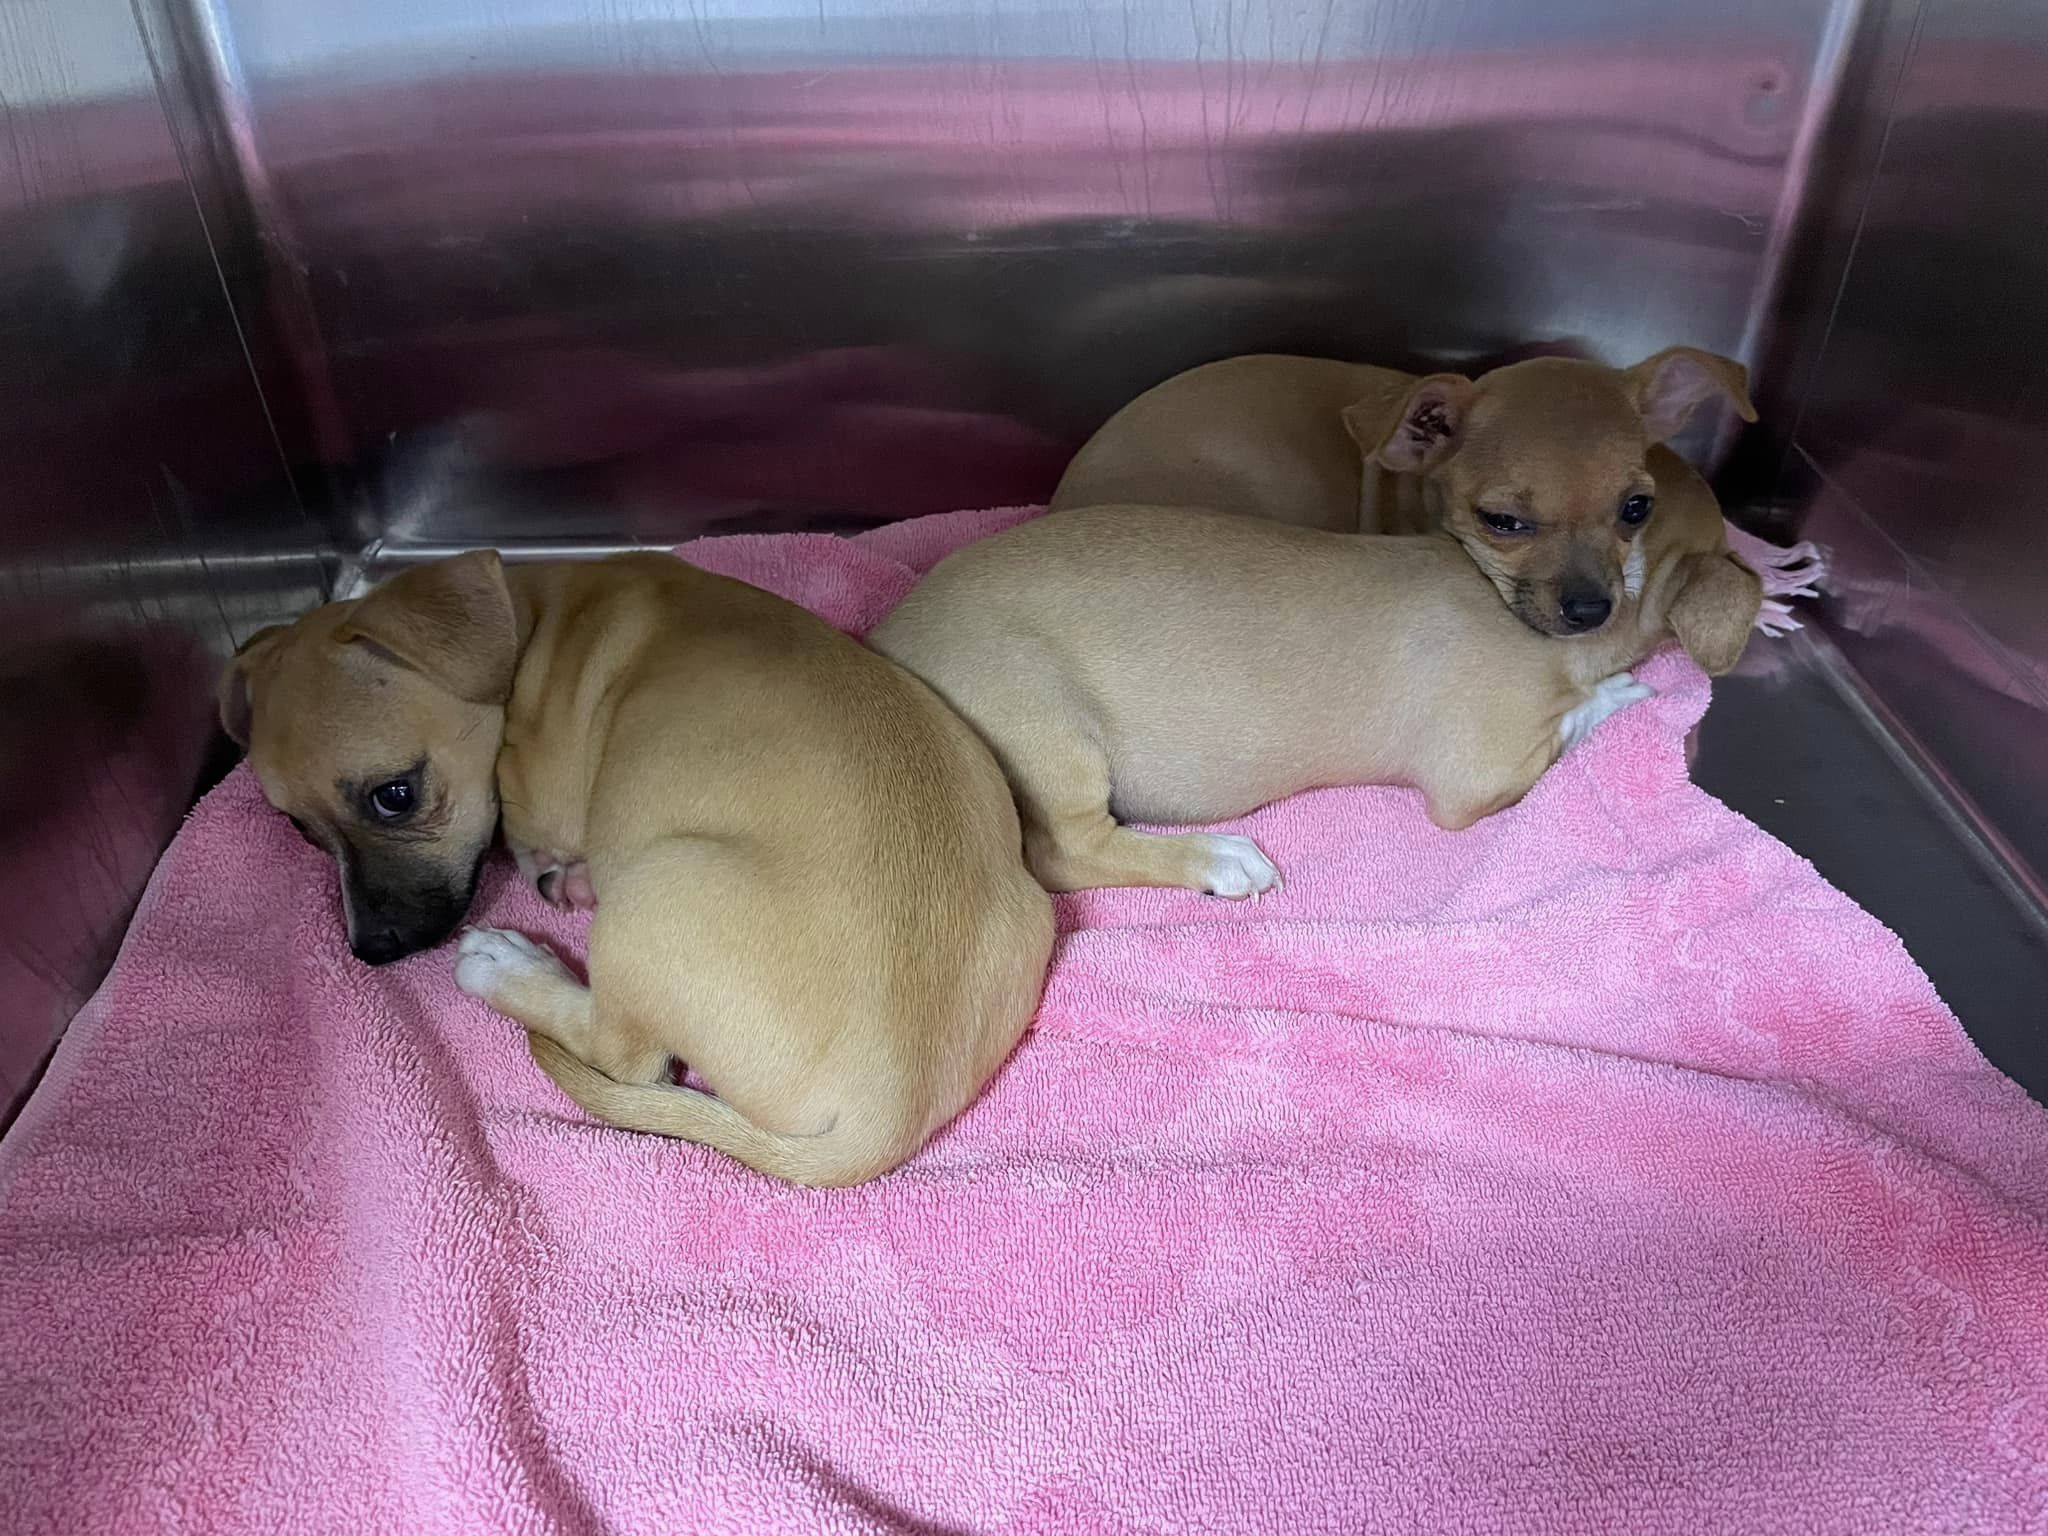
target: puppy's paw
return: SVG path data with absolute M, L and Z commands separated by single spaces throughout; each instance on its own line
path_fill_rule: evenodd
M 1234 899 L 1259 896 L 1282 885 L 1280 872 L 1250 838 L 1234 835 L 1204 835 L 1208 857 L 1202 872 L 1203 888 L 1208 894 Z
M 1630 673 L 1624 672 L 1605 679 L 1596 685 L 1584 702 L 1567 712 L 1560 722 L 1558 730 L 1561 750 L 1568 750 L 1587 737 L 1597 725 L 1629 705 L 1654 695 L 1654 689 L 1637 681 Z
M 567 911 L 589 911 L 595 909 L 597 902 L 587 862 L 579 859 L 564 865 L 552 874 L 552 894 L 545 884 L 541 893 L 555 904 Z
M 570 977 L 562 962 L 546 948 L 514 931 L 488 928 L 470 928 L 459 939 L 455 978 L 458 988 L 467 995 L 493 1004 L 510 982 L 538 975 L 550 975 L 566 979 Z
M 592 911 L 597 903 L 587 861 L 573 856 L 565 856 L 548 849 L 528 849 L 514 845 L 513 852 L 522 874 L 549 904 L 566 911 Z

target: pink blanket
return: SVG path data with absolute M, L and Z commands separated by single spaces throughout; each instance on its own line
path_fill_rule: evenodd
M 1365 788 L 1297 796 L 1244 822 L 1287 871 L 1286 891 L 1250 906 L 1167 892 L 1101 892 L 1061 901 L 1062 943 L 1036 1027 L 981 1100 L 905 1169 L 865 1189 L 823 1194 L 778 1186 L 704 1151 L 590 1125 L 534 1069 L 513 1026 L 456 993 L 446 950 L 372 972 L 346 954 L 329 870 L 238 772 L 197 810 L 156 873 L 119 962 L 0 1151 L 0 1528 L 8 1532 L 569 1533 L 1742 1533 L 2048 1531 L 2048 1118 L 1978 1056 L 1894 938 L 1781 846 L 1686 783 L 1680 741 L 1708 699 L 1703 677 L 1671 653 L 1645 671 L 1662 695 L 1608 722 L 1516 808 L 1460 835 L 1432 830 L 1411 792 Z M 930 519 L 860 538 L 738 538 L 693 545 L 690 558 L 794 595 L 852 629 L 871 623 L 941 551 L 1018 513 Z M 497 866 L 477 913 L 580 949 L 582 920 L 552 913 Z

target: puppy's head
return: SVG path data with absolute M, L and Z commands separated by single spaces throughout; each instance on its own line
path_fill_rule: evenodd
M 1434 374 L 1346 409 L 1345 424 L 1370 465 L 1427 478 L 1446 530 L 1464 546 L 1513 612 L 1534 630 L 1556 637 L 1600 631 L 1631 592 L 1630 555 L 1635 539 L 1657 515 L 1655 481 L 1648 464 L 1650 449 L 1677 433 L 1698 405 L 1715 394 L 1727 398 L 1745 420 L 1755 421 L 1743 365 L 1712 353 L 1676 346 L 1623 371 L 1576 359 L 1538 358 L 1495 369 L 1475 381 L 1458 374 Z
M 359 601 L 328 604 L 294 623 L 259 632 L 234 657 L 218 690 L 222 726 L 243 746 L 270 802 L 337 861 L 351 950 L 369 964 L 382 964 L 442 942 L 465 914 L 499 817 L 495 770 L 518 650 L 514 611 L 497 555 L 481 551 L 407 570 Z

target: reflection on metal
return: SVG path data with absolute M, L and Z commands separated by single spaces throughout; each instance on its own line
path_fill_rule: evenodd
M 670 540 L 721 522 L 819 527 L 1043 495 L 1075 442 L 1127 397 L 1176 369 L 1239 350 L 1288 347 L 1389 360 L 1480 359 L 1534 342 L 1567 342 L 1626 359 L 1679 339 L 1733 351 L 1756 333 L 1799 176 L 1790 152 L 1811 136 L 1812 72 L 1833 70 L 1856 0 L 1746 0 L 1708 10 L 1686 0 L 1473 0 L 1446 6 L 1339 0 L 1304 8 L 1268 0 L 1062 0 L 1034 9 L 879 0 L 848 6 L 732 0 L 380 0 L 341 8 L 290 0 L 207 0 L 212 32 L 233 55 L 248 134 L 316 311 L 336 394 L 377 495 L 384 546 L 502 536 Z M 470 448 L 436 483 L 384 474 L 451 430 Z
M 107 965 L 150 867 L 184 811 L 208 748 L 216 660 L 242 632 L 319 594 L 323 580 L 316 535 L 299 511 L 226 294 L 259 267 L 249 252 L 208 238 L 212 222 L 231 232 L 235 200 L 173 134 L 178 117 L 158 94 L 142 32 L 125 0 L 12 0 L 0 59 L 0 487 L 0 849 L 9 877 L 0 883 L 0 1109 L 27 1084 L 48 1045 Z
M 0 1092 L 94 975 L 198 768 L 214 659 L 250 629 L 368 573 L 476 542 L 597 548 L 670 543 L 712 527 L 823 528 L 1043 496 L 1075 443 L 1129 396 L 1175 370 L 1239 350 L 1302 350 L 1417 366 L 1561 346 L 1626 360 L 1681 339 L 1751 359 L 1768 428 L 1735 444 L 1724 484 L 1770 489 L 1845 546 L 1842 649 L 2018 853 L 2043 868 L 2039 732 L 2048 640 L 2037 599 L 2043 388 L 2043 13 L 1991 0 L 1457 0 L 1119 0 L 936 4 L 915 0 L 11 0 L 0 66 L 0 485 L 0 702 L 27 700 L 53 722 L 32 741 L 0 736 L 0 838 L 20 871 L 0 910 Z M 1729 424 L 1706 422 L 1688 446 L 1716 458 Z M 87 869 L 99 896 L 57 899 Z
M 1843 654 L 1890 715 L 1938 765 L 1951 796 L 1971 811 L 2036 893 L 2048 882 L 2048 566 L 2048 250 L 2039 237 L 2048 220 L 2048 9 L 1982 0 L 1897 0 L 1867 43 L 1870 77 L 1839 129 L 1845 172 L 1814 207 L 1815 266 L 1841 275 L 1787 320 L 1789 353 L 1811 360 L 1784 492 L 1810 508 L 1806 531 L 1837 546 L 1837 595 L 1830 617 Z

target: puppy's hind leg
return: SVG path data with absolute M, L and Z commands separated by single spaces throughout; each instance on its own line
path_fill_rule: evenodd
M 843 1029 L 859 1027 L 858 1011 L 827 1019 L 836 985 L 821 996 L 805 979 L 835 973 L 800 933 L 770 954 L 759 946 L 762 919 L 784 907 L 789 896 L 744 845 L 681 836 L 656 843 L 615 872 L 590 934 L 590 971 L 596 991 L 579 986 L 550 954 L 512 935 L 475 932 L 464 944 L 475 973 L 462 984 L 527 1024 L 534 1061 L 585 1112 L 616 1127 L 702 1143 L 776 1178 L 823 1187 L 858 1183 L 893 1168 L 918 1147 L 932 1126 L 931 1108 L 888 1057 L 839 1045 Z M 717 1088 L 717 1096 L 665 1081 L 670 1053 L 679 1052 Z
M 1146 833 L 1119 825 L 1109 812 L 1110 788 L 1108 767 L 1097 752 L 1077 744 L 1056 772 L 1035 773 L 1036 784 L 1017 778 L 1023 812 L 1026 863 L 1036 879 L 1051 892 L 1129 886 L 1178 887 L 1229 898 L 1254 897 L 1281 886 L 1280 872 L 1249 837 L 1202 833 Z

